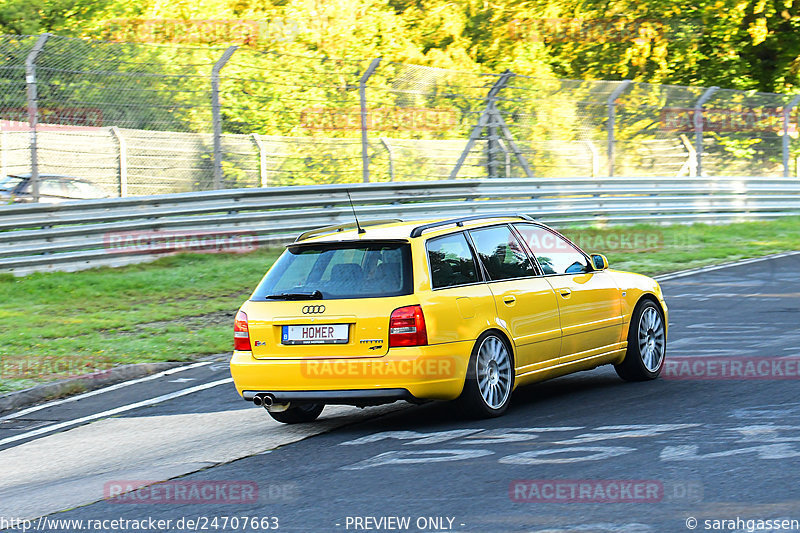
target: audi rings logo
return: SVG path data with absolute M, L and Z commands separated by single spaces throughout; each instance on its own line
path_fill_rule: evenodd
M 324 305 L 315 305 L 311 306 L 305 306 L 301 309 L 303 314 L 319 314 L 324 313 L 326 309 Z

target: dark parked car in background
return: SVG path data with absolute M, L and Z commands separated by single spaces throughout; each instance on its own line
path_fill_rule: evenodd
M 39 174 L 39 186 L 40 202 L 57 203 L 67 201 L 84 199 L 107 198 L 113 196 L 105 190 L 84 179 L 64 175 L 46 174 Z M 33 202 L 31 173 L 24 174 L 8 175 L 0 178 L 0 202 L 4 203 L 17 202 Z

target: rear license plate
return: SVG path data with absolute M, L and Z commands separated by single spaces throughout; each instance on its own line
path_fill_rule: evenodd
M 288 325 L 282 326 L 282 344 L 294 345 L 299 344 L 345 344 L 349 342 L 349 324 L 324 324 L 322 325 Z

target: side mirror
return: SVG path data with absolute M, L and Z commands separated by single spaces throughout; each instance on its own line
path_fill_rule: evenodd
M 608 268 L 608 261 L 605 255 L 599 254 L 592 254 L 591 257 L 593 265 L 595 271 L 600 271 L 604 270 Z

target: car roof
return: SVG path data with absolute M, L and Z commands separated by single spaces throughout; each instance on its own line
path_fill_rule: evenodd
M 38 175 L 41 178 L 55 179 L 63 181 L 75 181 L 92 184 L 89 180 L 72 176 L 55 174 L 42 173 Z M 22 173 L 18 174 L 9 174 L 8 177 L 14 177 L 22 179 L 27 179 L 31 178 L 31 173 Z
M 425 226 L 432 226 L 424 229 L 418 237 L 428 239 L 432 237 L 466 229 L 471 229 L 495 224 L 515 222 L 534 222 L 543 226 L 545 225 L 528 217 L 513 215 L 488 215 L 477 218 L 468 216 L 458 219 L 444 217 L 418 220 L 386 222 L 372 225 L 369 220 L 362 221 L 363 233 L 359 233 L 354 223 L 343 226 L 330 226 L 328 232 L 322 232 L 327 228 L 321 228 L 317 230 L 320 234 L 304 238 L 302 234 L 294 244 L 340 242 L 344 241 L 403 240 L 410 240 L 415 229 Z

